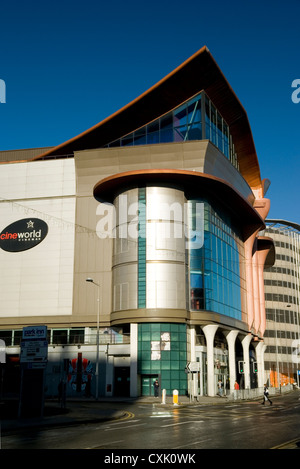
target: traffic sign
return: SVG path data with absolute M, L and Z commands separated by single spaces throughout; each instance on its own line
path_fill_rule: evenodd
M 39 362 L 46 362 L 48 355 L 48 345 L 47 341 L 43 340 L 25 340 L 21 342 L 20 363 Z
M 189 362 L 186 367 L 186 371 L 189 373 L 196 373 L 200 371 L 200 363 L 198 362 Z

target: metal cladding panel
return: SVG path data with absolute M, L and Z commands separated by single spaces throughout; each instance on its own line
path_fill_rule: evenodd
M 186 302 L 185 295 L 185 214 L 186 200 L 182 191 L 170 188 L 162 187 L 147 187 L 147 194 L 147 282 L 147 308 L 169 308 L 180 309 L 185 308 Z
M 160 187 L 147 187 L 142 197 L 139 189 L 133 189 L 122 193 L 114 200 L 116 224 L 116 236 L 114 240 L 113 279 L 113 288 L 114 294 L 113 307 L 114 311 L 144 307 L 149 308 L 167 308 L 180 309 L 185 308 L 186 303 L 185 296 L 185 206 L 186 200 L 182 191 L 170 188 Z M 143 232 L 142 226 L 146 226 Z

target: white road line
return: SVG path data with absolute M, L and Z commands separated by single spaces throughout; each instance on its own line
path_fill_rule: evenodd
M 103 446 L 108 446 L 114 444 L 123 442 L 125 440 L 118 440 L 114 441 L 110 441 L 102 444 L 98 444 L 94 446 L 87 447 L 86 449 L 92 449 L 99 448 Z
M 248 428 L 250 429 L 240 430 L 236 432 L 229 432 L 228 431 L 227 436 L 230 435 L 238 435 L 242 433 L 252 432 L 256 430 L 256 428 Z
M 142 423 L 140 424 L 132 425 L 128 425 L 123 427 L 119 427 L 109 428 L 104 429 L 104 431 L 115 431 L 121 429 L 129 429 L 135 427 L 142 426 L 146 425 L 146 423 Z
M 208 439 L 204 439 L 193 442 L 191 442 L 187 444 L 179 446 L 172 448 L 173 449 L 181 449 L 186 447 L 190 447 L 194 445 L 203 443 L 204 442 L 210 441 L 213 439 L 211 438 L 206 438 Z
M 163 425 L 161 426 L 162 428 L 174 426 L 186 424 L 201 423 L 205 421 L 202 420 L 198 420 L 196 421 L 192 421 L 178 422 L 173 424 Z
M 110 428 L 111 426 L 115 426 L 124 425 L 124 420 L 116 422 L 114 422 L 110 423 L 105 425 L 106 428 Z M 130 423 L 134 422 L 138 422 L 142 419 L 137 419 L 131 420 L 130 418 Z

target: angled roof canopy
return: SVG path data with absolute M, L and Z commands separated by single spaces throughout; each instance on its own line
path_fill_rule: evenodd
M 94 196 L 99 202 L 107 202 L 112 203 L 115 197 L 126 190 L 145 185 L 158 185 L 163 184 L 164 187 L 173 187 L 184 191 L 189 198 L 197 197 L 201 194 L 210 194 L 216 198 L 236 215 L 242 223 L 262 229 L 265 225 L 263 220 L 259 214 L 253 207 L 251 201 L 246 200 L 232 185 L 217 177 L 210 175 L 194 171 L 174 169 L 145 169 L 143 170 L 137 170 L 120 173 L 104 178 L 95 185 L 93 190 Z
M 33 159 L 48 158 L 70 154 L 76 151 L 99 148 L 143 126 L 179 105 L 201 91 L 204 90 L 215 105 L 230 127 L 230 131 L 238 154 L 240 172 L 251 187 L 256 188 L 261 187 L 261 179 L 258 161 L 247 114 L 207 48 L 203 47 L 181 65 L 152 87 L 130 103 L 109 117 L 77 136 L 59 145 Z

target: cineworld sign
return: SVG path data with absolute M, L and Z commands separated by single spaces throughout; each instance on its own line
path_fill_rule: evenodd
M 15 222 L 6 227 L 0 234 L 0 248 L 6 251 L 11 252 L 18 252 L 27 250 L 33 248 L 44 240 L 48 232 L 48 225 L 42 220 L 35 218 L 27 218 Z

